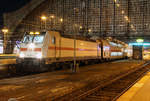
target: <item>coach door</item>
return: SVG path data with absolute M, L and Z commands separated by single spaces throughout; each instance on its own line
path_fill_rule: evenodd
M 52 52 L 54 58 L 59 58 L 60 54 L 60 45 L 59 47 L 60 41 L 60 37 L 56 37 L 57 35 L 56 36 L 52 36 L 52 42 L 53 52 L 52 50 L 53 54 Z
M 103 59 L 103 50 L 104 52 L 103 47 L 103 43 L 101 41 L 101 59 Z
M 98 43 L 97 54 L 98 57 L 101 58 L 101 43 Z
M 56 38 L 57 37 L 53 36 L 51 38 L 51 45 L 52 49 L 51 47 L 52 51 L 51 49 L 51 54 L 53 58 L 56 58 L 56 49 L 57 51 L 56 42 Z

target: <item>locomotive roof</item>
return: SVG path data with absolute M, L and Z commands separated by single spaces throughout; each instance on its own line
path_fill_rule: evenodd
M 89 38 L 83 37 L 85 36 L 78 35 L 74 36 L 74 35 L 67 34 L 63 34 L 63 36 L 61 33 L 61 35 L 62 37 L 74 39 L 75 38 L 78 40 L 82 40 L 87 41 L 96 42 L 96 40 L 93 40 Z

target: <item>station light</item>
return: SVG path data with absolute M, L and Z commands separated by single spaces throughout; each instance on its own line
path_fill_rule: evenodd
M 150 43 L 129 43 L 129 46 L 134 46 L 132 45 L 139 46 L 150 46 Z
M 124 17 L 128 22 L 128 19 L 129 21 L 128 16 L 124 16 Z
M 53 19 L 53 18 L 56 16 L 52 15 L 49 17 Z
M 137 39 L 136 42 L 139 43 L 143 43 L 144 41 L 144 39 Z
M 3 29 L 2 30 L 3 33 L 8 33 L 8 29 L 5 28 Z
M 63 19 L 61 17 L 60 22 L 63 22 Z
M 45 16 L 41 16 L 42 21 L 43 20 L 46 20 L 48 18 Z
M 117 4 L 117 7 L 120 7 L 120 4 Z
M 131 27 L 133 30 L 134 27 L 131 23 Z
M 123 10 L 120 12 L 123 14 L 126 12 Z
M 90 30 L 89 28 L 88 32 L 92 32 L 91 28 Z
M 81 29 L 84 27 L 80 26 L 80 30 Z
M 118 0 L 114 0 L 115 4 L 117 1 Z
M 45 16 L 41 16 L 41 20 L 42 20 L 46 21 L 47 19 L 47 17 Z

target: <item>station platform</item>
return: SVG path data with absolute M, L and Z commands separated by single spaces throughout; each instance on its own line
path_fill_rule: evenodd
M 0 54 L 0 65 L 14 64 L 16 64 L 16 54 Z
M 0 54 L 0 59 L 9 59 L 16 58 L 17 55 L 15 54 Z
M 14 58 L 10 59 L 0 59 L 0 65 L 5 65 L 12 64 L 16 64 L 16 59 L 12 59 Z
M 126 92 L 115 101 L 150 101 L 150 72 L 147 73 L 147 74 L 136 83 L 128 90 L 126 91 L 128 92 Z

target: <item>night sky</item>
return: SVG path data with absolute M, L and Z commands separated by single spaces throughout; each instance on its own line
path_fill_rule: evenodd
M 11 12 L 16 10 L 20 8 L 26 4 L 27 3 L 31 1 L 32 0 L 1 0 L 0 3 L 0 29 L 2 27 L 3 23 L 3 18 L 2 17 L 3 13 L 7 12 Z

